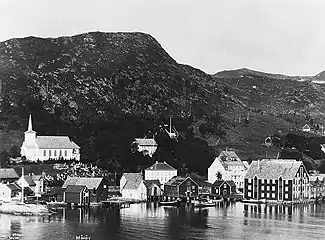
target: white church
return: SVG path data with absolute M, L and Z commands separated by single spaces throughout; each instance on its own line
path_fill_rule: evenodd
M 69 136 L 36 136 L 36 132 L 32 128 L 32 120 L 31 115 L 29 117 L 28 128 L 26 132 L 24 133 L 25 135 L 24 141 L 21 147 L 21 157 L 25 156 L 28 161 L 45 161 L 51 159 L 78 160 L 79 162 L 80 158 L 80 148 L 77 144 L 70 140 Z

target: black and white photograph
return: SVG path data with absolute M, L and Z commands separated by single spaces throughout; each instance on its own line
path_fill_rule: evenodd
M 321 0 L 58 0 L 0 0 L 0 240 L 216 240 L 325 240 L 325 1 Z

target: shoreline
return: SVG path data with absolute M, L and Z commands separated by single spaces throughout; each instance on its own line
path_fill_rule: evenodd
M 53 212 L 50 211 L 46 206 L 38 204 L 29 204 L 18 202 L 0 202 L 0 213 L 7 214 L 25 216 L 42 216 L 51 215 Z

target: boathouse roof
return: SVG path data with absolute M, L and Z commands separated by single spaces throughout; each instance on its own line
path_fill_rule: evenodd
M 278 179 L 281 177 L 284 179 L 293 179 L 299 168 L 302 165 L 302 161 L 297 161 L 293 159 L 262 159 L 264 160 L 257 161 L 253 161 L 250 166 L 245 177 L 246 178 L 254 178 L 255 176 L 260 179 Z
M 79 193 L 83 191 L 85 189 L 86 189 L 88 188 L 84 185 L 68 185 L 66 189 L 65 188 L 65 192 L 74 193 Z
M 70 185 L 81 186 L 85 186 L 89 189 L 97 189 L 101 183 L 103 179 L 103 177 L 93 178 L 95 177 L 68 177 L 64 183 L 62 187 L 62 188 L 66 188 Z

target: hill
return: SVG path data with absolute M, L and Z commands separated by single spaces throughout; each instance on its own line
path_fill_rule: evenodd
M 282 75 L 265 74 L 244 69 L 240 73 L 212 76 L 190 66 L 177 63 L 152 36 L 142 33 L 113 33 L 91 32 L 70 37 L 50 38 L 42 38 L 30 37 L 10 40 L 0 43 L 0 131 L 1 139 L 6 139 L 6 144 L 1 145 L 2 156 L 7 156 L 9 151 L 13 156 L 18 153 L 23 133 L 26 129 L 28 114 L 33 113 L 33 125 L 38 134 L 51 135 L 61 134 L 68 135 L 82 147 L 82 161 L 92 161 L 105 168 L 115 171 L 129 170 L 134 171 L 149 165 L 157 159 L 164 160 L 185 171 L 193 171 L 203 174 L 220 150 L 226 147 L 234 148 L 242 159 L 251 160 L 264 157 L 268 150 L 268 156 L 276 156 L 280 149 L 276 147 L 269 149 L 262 144 L 266 136 L 280 133 L 284 134 L 302 127 L 306 122 L 321 123 L 323 118 L 325 96 L 323 86 L 309 81 L 298 81 Z M 151 136 L 155 133 L 159 148 L 153 159 L 130 151 L 130 145 L 135 137 Z M 159 126 L 166 124 L 170 115 L 173 119 L 173 123 L 179 133 L 178 142 L 170 140 Z

